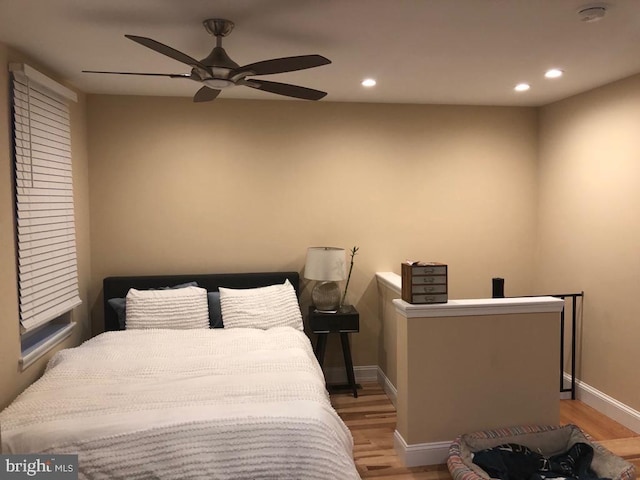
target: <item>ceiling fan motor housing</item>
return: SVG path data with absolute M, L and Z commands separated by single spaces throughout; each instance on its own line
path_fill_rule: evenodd
M 214 67 L 221 67 L 229 69 L 234 69 L 240 66 L 230 58 L 222 47 L 216 45 L 209 55 L 200 61 L 203 65 Z
M 196 71 L 204 84 L 211 88 L 218 89 L 226 88 L 235 85 L 235 82 L 229 79 L 233 70 L 240 66 L 230 58 L 221 44 L 221 38 L 230 34 L 234 27 L 234 23 L 225 19 L 207 19 L 203 23 L 207 31 L 216 37 L 217 44 L 208 56 L 202 59 L 200 63 L 210 68 L 212 76 L 203 71 Z

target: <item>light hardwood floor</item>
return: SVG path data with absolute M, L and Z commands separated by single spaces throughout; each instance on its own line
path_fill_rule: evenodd
M 395 409 L 380 386 L 374 383 L 362 385 L 358 398 L 354 398 L 348 393 L 337 393 L 331 395 L 332 404 L 351 431 L 354 439 L 354 459 L 362 479 L 391 480 L 452 480 L 446 465 L 410 468 L 404 468 L 394 450 L 393 441 L 396 419 Z M 574 423 L 584 431 L 611 451 L 633 463 L 640 473 L 640 436 L 579 401 L 561 400 L 561 424 Z

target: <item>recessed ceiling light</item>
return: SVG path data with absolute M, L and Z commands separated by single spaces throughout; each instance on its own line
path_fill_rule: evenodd
M 372 87 L 376 85 L 376 80 L 375 80 L 371 78 L 366 78 L 368 79 L 364 79 L 361 83 L 362 86 L 367 87 Z
M 521 84 L 517 84 L 514 88 L 515 91 L 521 92 L 526 91 L 530 89 L 530 85 L 526 83 L 519 83 Z
M 578 13 L 580 20 L 584 22 L 591 23 L 599 21 L 603 19 L 606 14 L 607 10 L 604 5 L 595 5 L 591 6 L 588 6 L 579 10 Z
M 563 71 L 559 69 L 554 69 L 556 68 L 552 69 L 551 69 L 545 72 L 545 77 L 548 78 L 558 78 L 562 76 L 563 75 Z

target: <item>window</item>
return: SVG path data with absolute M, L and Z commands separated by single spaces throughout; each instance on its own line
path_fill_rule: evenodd
M 11 63 L 12 80 L 11 84 L 13 141 L 13 150 L 15 162 L 15 185 L 19 303 L 22 343 L 22 363 L 23 369 L 57 343 L 70 335 L 73 324 L 68 320 L 61 322 L 59 318 L 81 303 L 78 287 L 72 176 L 69 100 L 77 101 L 76 94 L 26 65 Z

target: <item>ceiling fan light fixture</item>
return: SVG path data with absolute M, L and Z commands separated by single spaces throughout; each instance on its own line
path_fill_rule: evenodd
M 230 87 L 236 85 L 232 81 L 224 79 L 211 78 L 205 79 L 201 82 L 207 86 L 214 89 L 222 89 Z

